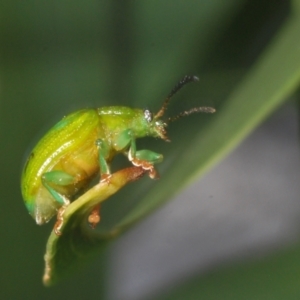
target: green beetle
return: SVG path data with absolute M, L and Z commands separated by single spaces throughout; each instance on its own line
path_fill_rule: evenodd
M 158 113 L 153 116 L 149 110 L 135 109 L 127 107 L 115 106 L 80 110 L 66 116 L 51 129 L 36 145 L 29 156 L 22 172 L 21 188 L 24 201 L 29 212 L 39 225 L 49 221 L 61 207 L 66 207 L 82 189 L 85 189 L 100 171 L 100 180 L 109 182 L 110 170 L 110 163 L 116 154 L 122 153 L 126 155 L 131 163 L 149 171 L 150 178 L 157 178 L 157 173 L 153 165 L 162 161 L 163 155 L 147 150 L 136 151 L 136 139 L 148 136 L 155 137 L 168 141 L 165 128 L 169 122 L 196 112 L 215 112 L 212 107 L 199 107 L 183 112 L 177 116 L 166 121 L 161 120 L 172 96 L 183 86 L 187 83 L 199 80 L 194 76 L 185 76 L 174 88 L 168 96 Z M 94 226 L 100 219 L 94 222 L 90 221 Z M 91 213 L 95 216 L 95 210 Z

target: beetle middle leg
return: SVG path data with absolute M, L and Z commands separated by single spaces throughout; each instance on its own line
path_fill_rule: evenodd
M 109 146 L 105 141 L 101 139 L 97 139 L 96 141 L 96 145 L 98 148 L 98 157 L 100 169 L 100 181 L 105 181 L 109 183 L 109 179 L 111 175 L 109 165 L 106 160 L 108 156 L 109 152 Z

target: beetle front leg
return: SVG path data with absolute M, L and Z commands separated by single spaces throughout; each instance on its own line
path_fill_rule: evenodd
M 155 179 L 159 178 L 159 175 L 154 167 L 154 164 L 157 163 L 161 162 L 163 160 L 163 156 L 162 155 L 149 150 L 142 150 L 136 151 L 134 156 L 133 156 L 131 151 L 131 147 L 128 153 L 128 158 L 132 163 L 132 164 L 136 166 L 141 167 L 145 170 L 149 171 L 149 175 L 151 179 Z
M 163 157 L 162 155 L 149 150 L 141 150 L 137 151 L 136 146 L 135 137 L 131 129 L 126 129 L 128 130 L 123 131 L 119 136 L 116 144 L 119 149 L 123 149 L 129 146 L 129 150 L 127 154 L 129 161 L 131 161 L 133 165 L 141 167 L 145 170 L 149 171 L 149 177 L 153 179 L 159 177 L 157 172 L 154 167 L 154 164 L 162 161 Z

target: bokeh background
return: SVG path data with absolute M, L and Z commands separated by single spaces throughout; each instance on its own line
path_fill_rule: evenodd
M 291 258 L 290 249 L 298 249 L 300 217 L 299 185 L 298 181 L 300 169 L 297 124 L 296 95 L 271 116 L 220 164 L 162 208 L 144 220 L 112 244 L 107 252 L 80 273 L 56 286 L 46 289 L 41 282 L 45 244 L 53 223 L 39 228 L 25 211 L 20 192 L 20 175 L 25 158 L 30 148 L 49 127 L 67 113 L 82 107 L 100 107 L 106 105 L 127 105 L 157 110 L 174 84 L 185 74 L 197 74 L 201 82 L 183 90 L 170 109 L 170 115 L 196 105 L 208 105 L 222 108 L 222 102 L 252 67 L 289 17 L 296 2 L 277 0 L 272 2 L 255 0 L 171 1 L 33 1 L 2 1 L 0 5 L 0 121 L 2 174 L 0 184 L 1 196 L 0 299 L 85 299 L 93 297 L 108 299 L 156 299 L 161 292 L 168 291 L 194 276 L 207 280 L 213 292 L 202 292 L 201 298 L 195 294 L 185 299 L 228 299 L 218 289 L 232 295 L 248 296 L 235 299 L 276 299 L 272 298 L 257 298 L 255 294 L 251 295 L 251 285 L 239 284 L 245 288 L 239 290 L 234 278 L 239 278 L 239 272 L 230 266 L 254 266 L 284 252 Z M 193 147 L 192 128 L 198 118 L 191 117 L 192 121 L 177 122 L 169 131 L 174 143 L 165 145 L 156 140 L 146 141 L 146 145 L 165 154 L 168 147 L 176 147 L 184 135 L 189 142 L 186 147 Z M 269 291 L 278 288 L 278 282 L 271 280 L 272 270 L 265 268 L 266 276 L 270 281 L 261 294 L 269 295 Z M 292 276 L 297 284 L 300 274 L 294 270 L 286 276 L 286 282 L 281 281 L 283 296 Z M 213 275 L 219 272 L 232 276 L 230 283 L 214 279 Z M 294 288 L 291 299 L 298 299 L 300 291 Z M 119 210 L 108 203 L 107 211 Z M 290 259 L 291 266 L 300 262 Z M 162 176 L 168 176 L 161 166 Z M 203 123 L 210 118 L 203 116 Z

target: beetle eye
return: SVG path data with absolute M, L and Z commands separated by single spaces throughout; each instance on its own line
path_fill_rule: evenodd
M 152 114 L 149 110 L 145 110 L 144 112 L 144 116 L 146 120 L 150 123 L 153 119 L 153 115 Z

